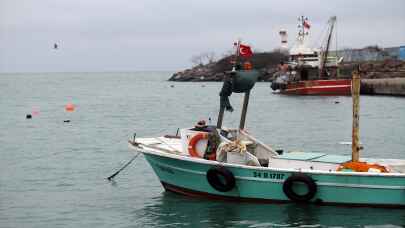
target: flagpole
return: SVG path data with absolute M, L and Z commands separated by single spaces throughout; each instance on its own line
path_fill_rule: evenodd
M 236 67 L 239 55 L 240 45 L 241 41 L 242 40 L 238 39 L 235 52 L 234 64 L 232 70 L 232 71 L 236 71 Z

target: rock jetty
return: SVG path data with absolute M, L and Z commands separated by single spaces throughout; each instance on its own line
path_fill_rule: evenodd
M 394 95 L 405 96 L 405 61 L 393 59 L 385 59 L 385 60 L 354 62 L 345 62 L 340 66 L 339 78 L 351 78 L 352 71 L 356 69 L 359 65 L 362 72 L 361 94 L 380 95 Z M 222 81 L 224 76 L 224 72 L 230 70 L 232 56 L 228 56 L 216 62 L 212 62 L 208 64 L 201 64 L 189 69 L 175 73 L 170 77 L 169 81 L 191 81 L 195 82 L 202 81 Z M 258 81 L 270 82 L 272 81 L 277 70 L 277 66 L 280 61 L 286 61 L 288 57 L 285 54 L 277 52 L 270 53 L 255 53 L 250 60 L 254 69 L 258 70 L 262 73 Z
M 206 64 L 201 64 L 193 67 L 193 68 L 182 71 L 177 72 L 172 75 L 169 81 L 222 81 L 224 76 L 224 72 L 231 70 L 231 66 L 232 56 L 228 56 L 219 60 L 219 61 Z M 287 60 L 287 55 L 279 52 L 272 52 L 268 53 L 256 53 L 248 60 L 252 63 L 253 69 L 261 71 L 261 78 L 258 79 L 261 81 L 271 81 L 274 73 L 277 71 L 277 65 L 283 60 Z M 246 60 L 243 58 L 242 62 Z
M 405 61 L 390 59 L 378 61 L 350 62 L 345 62 L 341 65 L 339 78 L 351 78 L 351 72 L 359 66 L 363 72 L 362 77 L 364 79 L 400 78 L 405 78 Z M 225 71 L 230 71 L 232 58 L 233 57 L 229 56 L 218 61 L 203 65 L 203 64 L 198 65 L 190 69 L 188 69 L 174 73 L 169 79 L 169 81 L 222 81 Z M 261 71 L 262 75 L 259 81 L 273 81 L 273 73 L 277 72 L 277 66 L 280 61 L 286 61 L 287 56 L 281 53 L 274 53 L 255 53 L 253 57 L 250 60 L 254 69 Z

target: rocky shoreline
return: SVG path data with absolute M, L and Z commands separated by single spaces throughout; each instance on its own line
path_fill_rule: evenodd
M 386 95 L 405 96 L 405 61 L 390 59 L 377 61 L 350 62 L 346 62 L 342 64 L 340 69 L 339 78 L 351 78 L 351 74 L 359 65 L 362 72 L 361 93 L 371 95 Z M 186 82 L 222 81 L 225 74 L 224 72 L 230 70 L 230 65 L 231 57 L 227 57 L 218 61 L 203 65 L 201 64 L 192 68 L 181 71 L 175 73 L 168 79 L 169 81 Z M 277 65 L 281 60 L 285 60 L 286 56 L 280 53 L 258 53 L 260 54 L 255 54 L 251 60 L 254 69 L 258 70 L 262 73 L 258 81 L 267 82 L 271 82 L 277 70 Z
M 405 61 L 389 59 L 391 60 L 359 62 L 347 62 L 342 64 L 341 67 L 339 77 L 342 78 L 351 78 L 351 72 L 359 66 L 363 72 L 362 77 L 364 79 L 373 79 L 396 78 L 405 78 Z M 224 72 L 231 69 L 230 68 L 228 63 L 228 69 L 222 66 L 226 60 L 221 60 L 219 61 L 204 65 L 199 65 L 192 68 L 174 73 L 168 80 L 171 81 L 191 81 L 195 82 L 202 81 L 222 81 L 224 76 Z M 280 61 L 274 62 L 269 62 L 267 66 L 257 67 L 252 60 L 254 69 L 259 70 L 261 73 L 260 81 L 269 82 L 273 81 L 273 76 L 277 71 L 277 65 Z
M 222 81 L 224 76 L 224 72 L 231 70 L 231 66 L 232 56 L 227 57 L 223 58 L 218 61 L 206 64 L 200 64 L 189 69 L 188 69 L 174 73 L 169 79 L 169 81 Z M 274 73 L 277 72 L 277 64 L 281 61 L 286 59 L 287 57 L 285 54 L 277 52 L 273 52 L 271 53 L 255 53 L 249 60 L 252 64 L 254 69 L 259 70 L 261 73 L 260 81 L 271 81 Z

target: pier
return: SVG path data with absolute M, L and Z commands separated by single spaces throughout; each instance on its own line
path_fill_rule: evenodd
M 361 82 L 361 94 L 368 95 L 380 95 L 401 96 L 405 96 L 405 78 L 383 78 L 381 79 L 362 79 Z

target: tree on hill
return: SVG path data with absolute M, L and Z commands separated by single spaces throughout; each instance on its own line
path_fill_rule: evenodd
M 215 62 L 216 56 L 214 52 L 205 52 L 197 55 L 193 55 L 190 59 L 194 67 L 195 66 L 199 66 L 207 64 L 211 64 L 211 63 Z

